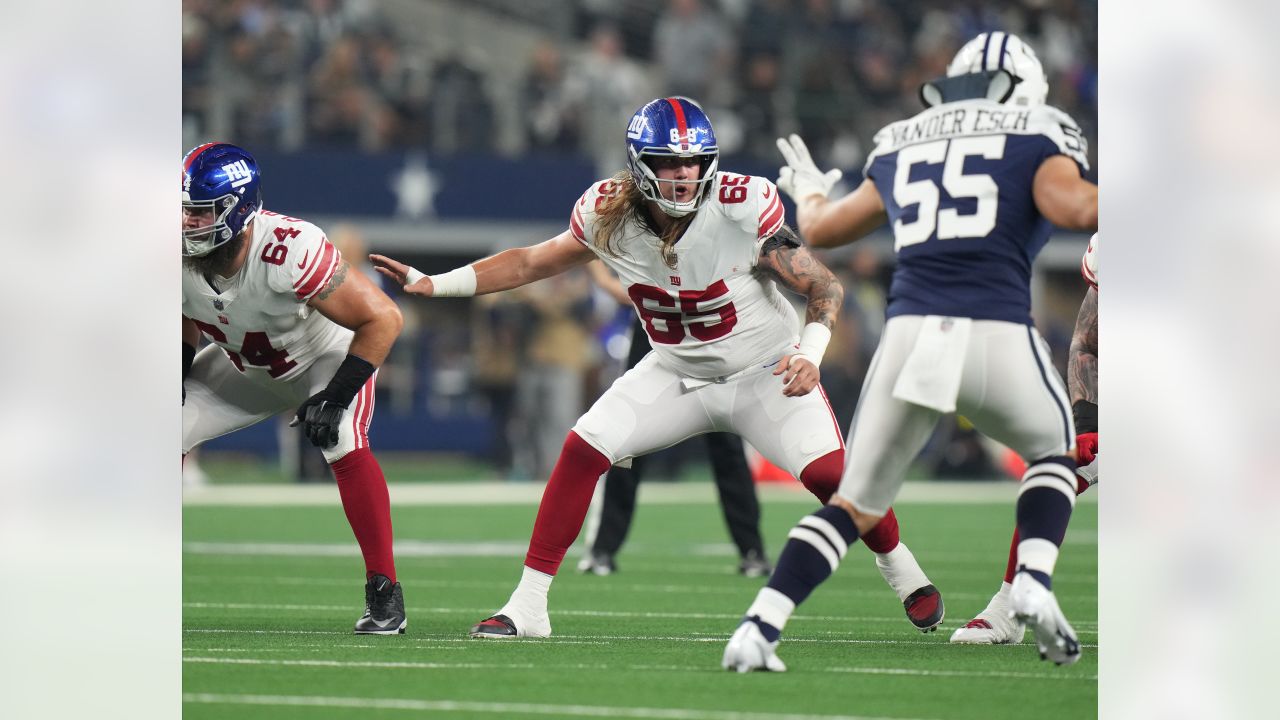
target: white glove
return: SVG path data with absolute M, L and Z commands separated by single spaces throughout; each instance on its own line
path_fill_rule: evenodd
M 777 138 L 777 146 L 787 164 L 781 168 L 776 185 L 798 202 L 812 194 L 816 194 L 826 197 L 832 188 L 841 178 L 843 173 L 837 168 L 823 173 L 814 163 L 802 138 L 792 133 L 789 138 Z

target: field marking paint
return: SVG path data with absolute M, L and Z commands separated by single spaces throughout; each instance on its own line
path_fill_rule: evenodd
M 392 507 L 420 505 L 439 506 L 472 505 L 535 505 L 540 501 L 545 485 L 540 483 L 476 482 L 433 482 L 429 483 L 390 483 L 388 487 Z M 230 484 L 183 488 L 183 506 L 332 506 L 341 503 L 335 486 L 328 485 L 280 484 Z M 1017 494 L 1018 483 L 1011 481 L 980 481 L 970 482 L 906 481 L 896 501 L 897 505 L 917 503 L 972 504 L 1013 504 Z M 640 485 L 638 502 L 645 505 L 656 504 L 718 503 L 718 497 L 712 481 L 680 483 L 644 483 Z M 814 497 L 798 483 L 758 485 L 757 492 L 762 503 L 783 502 L 812 505 Z M 1098 492 L 1081 495 L 1077 503 L 1097 503 Z
M 651 708 L 487 702 L 347 697 L 252 695 L 244 694 L 183 693 L 183 701 L 187 703 L 345 708 L 455 713 L 532 714 L 560 716 L 619 718 L 648 718 L 656 720 L 914 720 L 918 719 L 859 716 L 722 711 L 673 708 Z
M 556 610 L 556 615 L 590 617 L 664 619 L 728 620 L 740 620 L 742 613 L 643 612 L 591 610 Z M 200 609 L 316 611 L 321 612 L 337 611 L 346 612 L 351 609 L 347 605 L 315 605 L 247 603 L 185 602 L 182 607 Z M 903 617 L 869 616 L 815 616 L 796 614 L 789 621 L 854 622 L 884 622 L 903 623 Z M 406 608 L 407 613 L 441 614 L 481 614 L 489 610 L 473 608 L 452 608 L 411 606 Z M 1088 626 L 1090 621 L 1077 621 L 1072 625 Z
M 674 672 L 707 672 L 711 666 L 589 663 L 500 663 L 323 660 L 252 658 L 231 658 L 200 656 L 184 656 L 183 663 L 298 667 L 434 670 L 561 670 L 571 671 L 592 670 L 616 672 L 643 671 Z M 1097 681 L 1097 675 L 1076 675 L 1051 672 L 1041 673 L 1010 671 L 933 670 L 913 668 L 901 668 L 842 666 L 815 668 L 816 672 L 848 674 L 865 674 L 994 679 L 1025 679 L 1081 681 Z

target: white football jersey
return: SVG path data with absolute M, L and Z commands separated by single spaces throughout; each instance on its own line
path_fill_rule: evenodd
M 594 246 L 597 205 L 614 191 L 612 180 L 594 183 L 574 206 L 569 227 L 574 237 L 592 249 L 615 272 L 626 289 L 661 361 L 674 371 L 696 379 L 717 378 L 778 359 L 781 351 L 798 340 L 798 317 L 770 276 L 755 271 L 763 242 L 777 232 L 784 224 L 784 211 L 775 184 L 763 178 L 718 172 L 707 198 L 674 248 L 678 263 L 674 269 L 664 264 L 659 238 L 646 227 L 630 220 L 619 226 L 614 244 L 621 256 L 613 257 Z
M 221 346 L 242 373 L 280 380 L 290 379 L 308 368 L 319 355 L 336 347 L 347 348 L 354 333 L 330 320 L 305 304 L 325 287 L 340 265 L 342 257 L 317 226 L 305 221 L 263 210 L 254 219 L 246 261 L 234 278 L 206 277 L 184 267 L 182 314 L 195 322 L 207 339 Z

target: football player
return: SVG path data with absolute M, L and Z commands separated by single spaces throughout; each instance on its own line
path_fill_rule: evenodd
M 1098 234 L 1094 233 L 1082 259 L 1081 272 L 1089 287 L 1080 307 L 1069 351 L 1067 384 L 1070 396 L 1076 436 L 1076 493 L 1080 494 L 1098 482 L 1098 430 L 1097 409 L 1098 345 L 1097 341 L 1098 303 L 1097 263 L 1098 253 Z M 984 610 L 968 623 L 954 632 L 950 639 L 952 643 L 979 644 L 1018 644 L 1024 639 L 1026 625 L 1014 617 L 1010 608 L 1009 597 L 1017 566 L 1017 553 L 1020 537 L 1015 527 L 1004 578 L 1000 588 Z
M 263 209 L 260 172 L 255 159 L 243 149 L 226 143 L 207 143 L 193 149 L 183 159 L 182 196 L 183 455 L 205 442 L 289 410 L 312 443 L 321 449 L 335 476 L 343 507 L 364 556 L 366 571 L 364 615 L 355 623 L 355 634 L 402 634 L 407 626 L 402 590 L 395 573 L 388 491 L 380 466 L 370 450 L 367 432 L 373 415 L 375 376 L 402 327 L 398 307 L 362 273 L 353 271 L 320 229 L 309 222 Z M 197 353 L 201 334 L 212 343 Z
M 844 462 L 843 439 L 819 382 L 819 368 L 843 294 L 840 284 L 787 227 L 776 187 L 766 179 L 719 171 L 716 134 L 700 106 L 684 97 L 654 99 L 635 113 L 627 129 L 628 169 L 590 186 L 573 207 L 568 230 L 538 245 L 508 250 L 446 273 L 430 276 L 379 254 L 370 256 L 376 268 L 403 285 L 406 292 L 426 296 L 468 296 L 506 290 L 545 278 L 599 257 L 622 281 L 654 349 L 617 380 L 572 427 L 543 494 L 519 586 L 501 610 L 471 628 L 473 638 L 547 637 L 552 633 L 546 600 L 553 577 L 582 526 L 598 477 L 610 467 L 711 431 L 735 432 L 825 502 L 837 485 Z M 885 521 L 869 534 L 879 542 L 877 562 L 916 627 L 927 632 L 942 622 L 942 599 L 898 536 L 897 522 L 886 507 Z M 806 323 L 800 333 L 798 318 L 777 285 L 807 298 Z
M 826 196 L 841 172 L 818 170 L 799 136 L 778 140 L 785 162 L 777 185 L 796 199 L 800 229 L 813 246 L 827 247 L 851 243 L 887 221 L 892 225 L 898 261 L 893 275 L 883 334 L 870 368 L 850 432 L 848 462 L 831 503 L 801 521 L 790 534 L 767 586 L 761 590 L 726 647 L 721 666 L 740 671 L 786 669 L 775 653 L 782 630 L 797 605 L 834 572 L 849 546 L 875 524 L 897 496 L 907 467 L 926 443 L 942 414 L 959 410 L 979 429 L 1029 460 L 1017 499 L 1018 565 L 1010 590 L 1010 606 L 1019 621 L 1031 626 L 1042 656 L 1062 665 L 1079 660 L 1079 643 L 1050 589 L 1052 573 L 1076 497 L 1075 436 L 1067 393 L 1030 318 L 1030 267 L 1053 227 L 1097 230 L 1097 186 L 1085 180 L 1086 147 L 1077 124 L 1064 113 L 1045 104 L 1048 83 L 1033 50 L 1013 34 L 981 33 L 959 50 L 943 77 L 920 88 L 925 111 L 881 129 L 866 164 L 864 181 L 847 196 L 831 203 Z

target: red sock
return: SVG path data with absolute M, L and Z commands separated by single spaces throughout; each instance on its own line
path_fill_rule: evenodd
M 366 578 L 380 573 L 396 583 L 393 549 L 393 538 L 388 489 L 382 470 L 368 447 L 352 451 L 331 465 L 338 487 L 344 511 L 363 554 L 366 567 Z
M 838 488 L 843 471 L 844 461 L 844 451 L 842 447 L 822 456 L 808 464 L 801 472 L 799 478 L 801 482 L 821 503 L 826 504 Z
M 570 431 L 545 489 L 538 511 L 525 563 L 529 568 L 555 576 L 567 550 L 580 533 L 599 476 L 608 470 L 611 464 L 607 458 L 575 433 Z
M 1020 535 L 1018 529 L 1015 527 L 1010 547 L 1004 582 L 1012 583 L 1016 571 L 1018 547 L 1020 540 Z
M 875 527 L 863 535 L 862 539 L 867 548 L 878 554 L 884 554 L 892 551 L 899 543 L 899 525 L 894 511 L 891 507 L 886 514 Z

